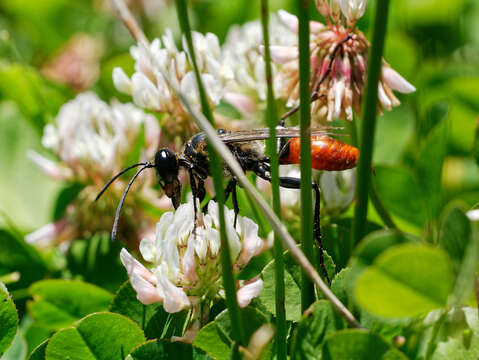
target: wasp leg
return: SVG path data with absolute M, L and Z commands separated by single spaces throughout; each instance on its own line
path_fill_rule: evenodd
M 316 240 L 319 250 L 319 265 L 324 277 L 329 285 L 332 285 L 324 263 L 324 255 L 323 253 L 324 249 L 322 241 L 322 237 L 320 223 L 320 191 L 319 187 L 316 182 L 312 182 L 312 186 L 315 193 L 315 198 L 314 221 L 313 228 L 314 236 Z M 300 179 L 292 177 L 280 177 L 279 179 L 281 187 L 293 189 L 300 189 Z M 266 173 L 266 169 L 263 165 L 259 165 L 256 170 L 257 175 L 266 180 L 271 182 L 270 176 Z
M 232 195 L 232 200 L 235 217 L 234 218 L 234 227 L 236 230 L 237 219 L 239 212 L 239 207 L 237 197 L 237 182 L 236 178 L 232 178 L 229 183 L 230 184 L 227 185 L 232 184 L 232 191 L 231 189 Z
M 198 194 L 198 190 L 196 182 L 196 178 L 193 171 L 192 167 L 189 167 L 188 170 L 190 181 L 191 190 L 192 190 L 194 209 L 194 227 L 193 231 L 195 235 L 196 233 L 196 229 L 198 217 L 197 211 L 198 212 L 196 199 L 197 200 L 199 198 Z

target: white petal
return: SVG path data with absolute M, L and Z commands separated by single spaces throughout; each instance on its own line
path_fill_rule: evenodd
M 132 94 L 133 86 L 131 79 L 127 76 L 123 69 L 119 67 L 115 67 L 113 70 L 113 82 L 116 89 L 121 92 L 130 95 Z
M 390 110 L 392 105 L 392 104 L 385 91 L 383 87 L 381 82 L 379 82 L 378 85 L 378 96 L 382 106 L 388 110 Z
M 405 94 L 415 92 L 416 88 L 406 80 L 398 73 L 395 70 L 388 66 L 382 66 L 382 78 L 386 85 L 393 89 Z
M 203 83 L 207 94 L 212 103 L 216 105 L 220 102 L 221 97 L 222 93 L 222 88 L 221 84 L 218 79 L 213 76 L 210 74 L 202 74 L 201 77 Z
M 146 77 L 143 73 L 138 73 L 138 72 L 133 75 L 132 79 L 133 89 L 133 99 L 135 104 L 141 107 L 144 107 L 151 110 L 161 110 L 160 99 L 160 95 L 156 86 L 152 83 L 150 79 Z
M 51 160 L 46 158 L 34 151 L 30 150 L 27 155 L 30 160 L 43 172 L 48 176 L 54 179 L 61 180 L 72 179 L 73 173 L 70 168 L 65 167 Z
M 174 313 L 178 312 L 187 307 L 190 306 L 190 302 L 186 294 L 182 288 L 177 287 L 168 279 L 167 275 L 166 264 L 162 264 L 159 268 L 157 273 L 155 274 L 158 281 L 157 285 L 159 294 L 164 298 L 163 305 L 166 312 L 170 313 Z
M 164 299 L 159 295 L 157 290 L 155 286 L 141 277 L 138 273 L 134 272 L 130 277 L 130 282 L 133 288 L 137 294 L 137 299 L 145 305 L 148 305 L 153 303 L 160 302 Z
M 58 220 L 58 221 L 45 225 L 33 232 L 25 236 L 25 241 L 29 244 L 44 248 L 52 246 L 56 244 L 57 238 L 62 231 L 65 227 L 67 223 L 65 220 Z
M 279 18 L 282 23 L 292 31 L 296 33 L 298 32 L 298 18 L 294 15 L 284 10 L 279 10 L 278 13 Z
M 194 281 L 197 277 L 195 270 L 196 270 L 195 251 L 195 241 L 194 236 L 192 233 L 188 239 L 188 243 L 186 251 L 183 256 L 182 263 L 183 272 L 186 278 Z
M 344 82 L 340 80 L 335 83 L 334 88 L 334 118 L 339 118 L 341 112 L 341 108 L 345 87 L 345 86 Z
M 223 100 L 232 105 L 242 114 L 245 115 L 249 114 L 255 111 L 256 105 L 254 101 L 247 95 L 238 93 L 230 92 L 225 92 L 223 95 Z
M 154 262 L 156 258 L 156 247 L 154 242 L 149 239 L 143 238 L 140 242 L 139 249 L 142 256 L 144 260 L 150 262 Z
M 263 242 L 258 235 L 258 225 L 250 219 L 245 217 L 240 217 L 239 221 L 242 227 L 243 241 L 243 246 L 241 254 L 241 259 L 242 265 L 246 265 L 254 255 L 255 256 L 259 254 L 263 247 Z
M 294 46 L 290 46 L 272 45 L 274 46 L 270 46 L 270 50 L 271 58 L 274 63 L 280 64 L 284 64 L 298 58 L 298 48 Z M 264 48 L 260 47 L 260 49 L 264 50 Z
M 340 7 L 343 14 L 350 22 L 354 22 L 363 16 L 367 4 L 367 0 L 339 0 Z
M 474 221 L 479 221 L 479 209 L 475 209 L 467 212 L 466 214 L 469 219 L 469 220 Z
M 209 245 L 211 256 L 215 257 L 218 255 L 221 245 L 220 234 L 218 230 L 210 228 L 208 228 L 208 231 L 207 238 L 209 242 Z
M 156 282 L 155 278 L 152 273 L 146 268 L 130 254 L 127 250 L 123 248 L 120 253 L 120 259 L 122 263 L 126 269 L 129 276 L 131 279 L 132 274 L 135 273 L 147 281 L 153 284 Z
M 244 285 L 237 291 L 237 295 L 238 305 L 242 308 L 248 306 L 252 299 L 258 296 L 261 291 L 263 287 L 263 281 L 259 278 L 255 280 Z
M 233 227 L 233 222 L 227 221 L 226 222 L 227 236 L 230 249 L 230 253 L 232 261 L 235 262 L 238 257 L 238 256 L 241 251 L 241 242 L 238 235 L 236 231 Z

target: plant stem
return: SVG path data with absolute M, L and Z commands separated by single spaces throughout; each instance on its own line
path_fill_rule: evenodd
M 361 125 L 360 155 L 358 170 L 358 177 L 355 201 L 356 205 L 351 244 L 351 251 L 364 235 L 367 218 L 369 188 L 374 137 L 377 108 L 378 85 L 382 64 L 382 56 L 386 31 L 389 4 L 389 0 L 376 1 L 375 17 L 373 27 L 372 47 L 369 56 L 367 72 L 367 79 L 365 97 L 362 110 L 363 115 Z
M 265 69 L 267 86 L 267 102 L 266 121 L 269 127 L 270 136 L 266 143 L 267 147 L 267 151 L 270 161 L 270 172 L 272 188 L 273 202 L 273 208 L 277 218 L 281 217 L 280 195 L 279 188 L 279 163 L 277 149 L 276 131 L 277 121 L 277 114 L 273 89 L 272 78 L 271 60 L 269 44 L 269 31 L 268 27 L 269 19 L 268 0 L 261 0 L 261 16 L 264 44 Z M 277 357 L 280 360 L 286 359 L 286 338 L 287 332 L 285 302 L 284 267 L 283 247 L 277 234 L 275 232 L 274 241 L 275 273 L 275 299 L 276 321 L 276 335 Z
M 243 325 L 236 295 L 236 288 L 232 264 L 224 214 L 224 203 L 223 172 L 222 163 L 215 150 L 208 143 L 208 152 L 210 159 L 210 171 L 213 179 L 216 197 L 216 202 L 218 203 L 220 226 L 221 246 L 222 250 L 220 254 L 221 259 L 223 282 L 226 298 L 226 302 L 231 321 L 234 339 L 241 345 L 246 345 Z M 214 119 L 208 103 L 207 95 L 203 85 L 196 59 L 195 51 L 192 39 L 191 30 L 188 18 L 186 0 L 177 0 L 176 2 L 178 15 L 180 26 L 188 44 L 188 48 L 198 86 L 202 109 L 203 114 L 214 127 Z
M 310 67 L 309 34 L 309 22 L 310 16 L 309 12 L 310 0 L 298 0 L 299 12 L 299 81 L 300 105 L 300 127 L 301 139 L 300 146 L 301 188 L 301 208 L 302 250 L 310 262 L 315 265 L 313 242 L 312 194 L 311 146 L 311 122 L 310 107 L 311 103 L 310 86 Z M 301 306 L 303 312 L 315 301 L 314 289 L 314 285 L 303 271 L 302 275 L 301 298 Z

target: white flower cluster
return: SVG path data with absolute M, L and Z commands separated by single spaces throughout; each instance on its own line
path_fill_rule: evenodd
M 50 176 L 56 178 L 72 178 L 82 181 L 90 179 L 102 181 L 112 176 L 125 166 L 126 155 L 130 152 L 144 125 L 145 141 L 144 155 L 147 159 L 153 156 L 158 146 L 160 135 L 159 125 L 155 117 L 145 113 L 131 104 L 122 104 L 114 101 L 111 106 L 101 100 L 93 92 L 81 93 L 73 100 L 62 106 L 54 124 L 45 125 L 42 141 L 44 147 L 53 151 L 62 162 L 56 163 L 51 161 L 34 152 L 30 152 L 31 159 Z
M 220 235 L 218 229 L 219 225 L 218 204 L 210 200 L 207 214 L 198 213 L 197 224 L 195 228 L 193 201 L 181 205 L 175 213 L 169 211 L 163 215 L 156 227 L 155 240 L 143 239 L 140 244 L 140 251 L 144 259 L 153 265 L 150 271 L 130 255 L 124 248 L 121 253 L 121 260 L 127 270 L 132 286 L 136 290 L 138 299 L 145 304 L 163 302 L 164 311 L 173 313 L 194 305 L 199 300 L 212 299 L 221 294 L 221 274 L 219 254 L 221 250 Z M 249 262 L 252 257 L 260 253 L 263 247 L 263 242 L 258 236 L 258 225 L 248 218 L 238 216 L 236 229 L 233 226 L 234 212 L 225 208 L 225 219 L 232 261 L 234 265 L 234 271 L 239 271 Z M 240 284 L 237 294 L 239 304 L 243 307 L 248 305 L 252 298 L 256 297 L 262 289 L 262 279 L 254 279 L 246 283 Z
M 160 39 L 153 40 L 148 49 L 138 46 L 132 46 L 130 50 L 131 55 L 135 61 L 135 72 L 130 79 L 121 68 L 115 68 L 113 72 L 113 81 L 116 88 L 121 92 L 132 95 L 134 103 L 139 106 L 151 110 L 166 113 L 175 116 L 185 116 L 185 112 L 172 92 L 161 72 L 167 73 L 169 80 L 174 82 L 187 97 L 192 106 L 200 107 L 200 101 L 197 89 L 196 81 L 189 55 L 187 51 L 180 51 L 176 46 L 171 31 L 167 29 L 164 36 Z M 211 105 L 217 105 L 220 101 L 225 83 L 232 78 L 232 73 L 222 60 L 218 37 L 210 32 L 205 35 L 193 31 L 192 35 L 198 64 L 202 79 Z M 187 49 L 185 39 L 182 46 Z
M 222 49 L 225 60 L 233 70 L 234 76 L 234 80 L 227 83 L 227 90 L 224 95 L 224 99 L 236 107 L 241 113 L 246 114 L 254 111 L 259 101 L 265 101 L 267 88 L 265 70 L 265 64 L 262 52 L 263 50 L 263 39 L 262 26 L 261 21 L 257 20 L 240 25 L 232 26 L 227 35 L 224 43 Z M 273 14 L 270 18 L 269 26 L 270 44 L 275 45 L 294 45 L 297 41 L 296 36 L 279 21 L 278 17 Z M 274 81 L 275 93 L 279 92 L 279 84 Z M 272 64 L 273 75 L 277 72 L 276 65 Z

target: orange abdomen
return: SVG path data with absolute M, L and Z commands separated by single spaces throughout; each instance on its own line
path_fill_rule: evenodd
M 325 135 L 320 136 L 311 137 L 312 168 L 319 170 L 335 171 L 353 168 L 356 166 L 359 156 L 359 150 L 355 147 L 341 142 Z M 293 138 L 286 145 L 288 148 L 283 151 L 280 160 L 281 164 L 300 164 L 300 138 Z

